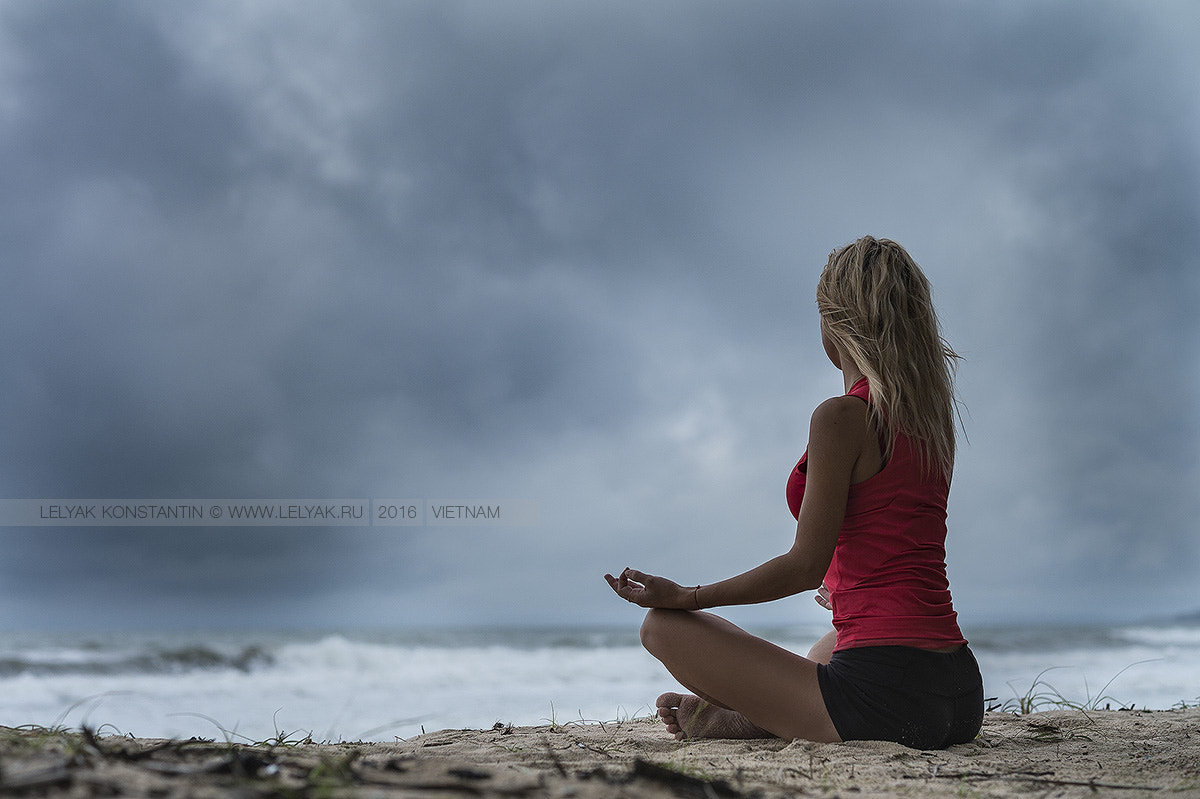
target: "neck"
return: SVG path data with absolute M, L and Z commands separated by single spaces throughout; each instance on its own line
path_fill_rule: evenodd
M 855 383 L 862 379 L 864 375 L 853 363 L 847 363 L 842 368 L 845 391 L 848 393 Z

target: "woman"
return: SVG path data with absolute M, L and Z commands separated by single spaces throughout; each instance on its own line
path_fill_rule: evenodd
M 974 739 L 983 721 L 983 689 L 978 666 L 958 626 L 945 569 L 946 506 L 955 450 L 953 375 L 957 356 L 942 339 L 926 278 L 907 252 L 894 242 L 865 237 L 832 253 L 816 289 L 823 344 L 830 361 L 842 372 L 846 394 L 821 403 L 812 414 L 807 450 L 787 481 L 787 500 L 798 526 L 790 551 L 742 574 L 713 584 L 683 587 L 667 579 L 626 568 L 618 577 L 604 576 L 618 596 L 649 610 L 641 629 L 642 643 L 694 695 L 662 694 L 657 712 L 675 738 L 775 736 L 829 742 L 858 739 L 895 741 L 916 748 L 940 748 Z M 817 601 L 833 612 L 833 629 L 803 658 L 755 636 L 701 608 L 765 602 L 818 588 Z

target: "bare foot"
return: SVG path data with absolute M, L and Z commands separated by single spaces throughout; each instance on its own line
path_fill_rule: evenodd
M 733 739 L 774 738 L 773 734 L 755 725 L 738 712 L 718 707 L 690 694 L 664 693 L 657 700 L 657 712 L 669 732 L 678 740 L 705 738 L 728 738 Z

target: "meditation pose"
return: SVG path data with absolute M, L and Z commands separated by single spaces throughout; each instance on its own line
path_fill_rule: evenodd
M 908 253 L 894 242 L 865 237 L 832 253 L 818 281 L 817 300 L 824 350 L 844 379 L 845 394 L 822 402 L 811 415 L 808 446 L 787 481 L 786 499 L 798 525 L 791 550 L 748 571 L 713 584 L 686 586 L 629 568 L 606 579 L 620 598 L 649 609 L 641 628 L 641 642 L 691 694 L 665 693 L 657 699 L 657 713 L 675 738 L 800 738 L 813 741 L 890 740 L 915 748 L 941 748 L 974 739 L 983 719 L 983 689 L 979 668 L 956 621 L 945 566 L 946 509 L 955 452 L 954 366 L 958 357 L 941 336 L 927 279 Z M 766 602 L 815 589 L 817 601 L 833 613 L 833 628 L 803 658 L 701 609 Z

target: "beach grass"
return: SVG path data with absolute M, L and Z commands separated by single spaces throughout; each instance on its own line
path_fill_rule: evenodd
M 1091 694 L 1085 677 L 1084 683 L 1085 697 L 1081 700 L 1069 699 L 1050 682 L 1044 678 L 1048 673 L 1064 667 L 1052 667 L 1045 669 L 1036 676 L 1029 687 L 1019 694 L 1011 682 L 1007 684 L 1014 693 L 1013 697 L 998 705 L 992 704 L 987 707 L 992 711 L 1008 712 L 1023 715 L 1051 709 L 1065 709 L 1083 711 L 1094 711 L 1104 709 L 1133 710 L 1136 704 L 1122 702 L 1108 693 L 1111 686 L 1120 676 L 1133 667 L 1149 661 L 1138 661 L 1123 668 L 1107 681 L 1096 695 Z M 1180 702 L 1179 706 L 1186 708 L 1186 703 Z

